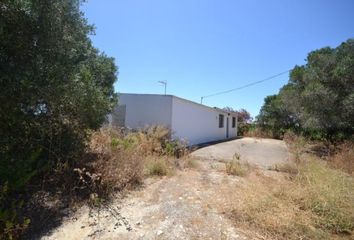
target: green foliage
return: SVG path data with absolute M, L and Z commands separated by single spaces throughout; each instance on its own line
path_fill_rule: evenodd
M 121 139 L 117 138 L 112 138 L 111 145 L 113 147 L 123 147 L 123 149 L 132 149 L 135 145 L 136 147 L 137 142 L 136 138 L 132 135 L 129 135 Z
M 165 151 L 167 155 L 172 155 L 172 157 L 175 153 L 177 149 L 177 145 L 171 142 L 167 142 L 165 145 Z
M 173 156 L 178 158 L 182 157 L 186 154 L 188 150 L 187 149 L 186 144 L 178 140 L 172 140 L 168 139 L 168 140 L 164 142 L 162 146 L 163 148 L 163 155 Z
M 334 49 L 327 47 L 309 53 L 306 64 L 302 66 L 295 66 L 290 75 L 290 82 L 280 90 L 279 94 L 266 97 L 265 102 L 257 119 L 259 124 L 263 127 L 272 130 L 275 136 L 280 137 L 285 129 L 291 129 L 295 131 L 300 131 L 314 139 L 330 139 L 345 138 L 354 134 L 354 39 L 350 39 Z
M 0 184 L 7 182 L 9 193 L 21 191 L 33 177 L 45 171 L 50 171 L 53 166 L 60 162 L 67 162 L 71 165 L 85 148 L 89 130 L 99 128 L 112 108 L 116 101 L 113 85 L 116 80 L 117 68 L 114 63 L 114 59 L 108 57 L 92 46 L 89 34 L 93 34 L 93 27 L 88 24 L 79 8 L 81 0 L 3 0 L 0 4 L 0 136 Z
M 9 195 L 8 183 L 7 182 L 3 184 L 5 185 L 0 186 L 0 239 L 15 239 L 19 238 L 20 234 L 24 231 L 31 222 L 29 218 L 18 216 L 18 211 L 24 204 L 23 200 L 19 200 Z
M 299 124 L 296 118 L 285 106 L 280 95 L 274 95 L 265 97 L 265 102 L 261 109 L 259 116 L 257 116 L 257 121 L 260 126 L 267 130 L 270 130 L 275 138 L 281 138 L 287 129 L 295 129 Z
M 88 35 L 92 33 L 93 27 L 87 24 L 79 9 L 80 1 L 76 0 L 54 1 L 39 0 L 29 1 L 12 1 L 4 0 L 0 5 L 1 14 L 0 29 L 0 80 L 1 86 L 0 90 L 1 106 L 0 111 L 1 161 L 0 177 L 2 182 L 8 181 L 10 186 L 19 187 L 24 185 L 31 177 L 55 162 L 74 158 L 84 147 L 88 129 L 97 129 L 105 119 L 106 114 L 110 111 L 116 100 L 113 87 L 116 77 L 116 68 L 112 59 L 100 53 L 92 45 Z M 12 175 L 14 179 L 7 179 Z

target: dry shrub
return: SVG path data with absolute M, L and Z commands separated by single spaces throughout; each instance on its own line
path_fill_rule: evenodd
M 291 149 L 292 150 L 300 151 L 305 149 L 304 148 L 309 142 L 306 138 L 300 135 L 300 136 L 291 131 L 287 131 L 284 135 L 284 137 L 283 139 Z
M 178 140 L 171 140 L 171 130 L 163 126 L 150 126 L 135 132 L 131 132 L 125 136 L 121 141 L 118 141 L 118 144 L 123 142 L 126 146 L 133 148 L 137 151 L 142 155 L 147 156 L 152 155 L 169 156 L 173 156 L 179 158 L 184 156 L 189 153 L 187 146 L 187 144 Z
M 306 153 L 311 155 L 315 155 L 322 158 L 327 160 L 330 166 L 336 169 L 342 170 L 344 172 L 354 175 L 354 141 L 347 141 L 343 143 L 332 143 L 328 141 L 311 141 L 302 136 L 299 136 L 292 132 L 289 131 L 284 134 L 284 140 L 288 145 L 291 151 L 297 160 L 299 159 L 302 154 Z
M 339 169 L 352 175 L 354 175 L 354 143 L 352 142 L 347 142 L 342 144 L 341 144 L 335 154 L 329 160 L 330 165 L 335 168 Z
M 117 129 L 109 129 L 105 128 L 95 132 L 92 136 L 90 144 L 90 150 L 94 157 L 95 158 L 89 166 L 94 175 L 91 172 L 91 176 L 98 176 L 99 183 L 91 180 L 91 189 L 92 187 L 97 191 L 109 195 L 114 190 L 121 190 L 126 187 L 141 183 L 143 178 L 143 168 L 144 162 L 141 156 L 130 146 L 132 146 L 131 142 L 126 140 L 123 133 Z
M 107 195 L 114 190 L 119 190 L 132 185 L 142 182 L 144 174 L 153 175 L 163 176 L 172 173 L 174 168 L 180 167 L 182 160 L 175 158 L 185 156 L 188 152 L 186 145 L 178 141 L 170 140 L 171 134 L 170 129 L 160 126 L 152 126 L 136 131 L 127 131 L 123 129 L 113 128 L 103 128 L 92 134 L 90 145 L 90 151 L 95 157 L 90 166 L 84 170 L 80 168 L 81 172 L 77 171 L 86 185 L 90 185 L 90 188 L 97 192 L 102 192 Z M 85 174 L 85 178 L 81 177 Z
M 271 131 L 264 130 L 258 127 L 257 128 L 249 129 L 248 131 L 244 132 L 243 136 L 247 137 L 264 138 L 273 138 L 273 133 L 272 135 Z
M 254 230 L 269 239 L 330 239 L 334 237 L 351 238 L 354 230 L 354 180 L 341 172 L 330 168 L 324 163 L 317 160 L 304 161 L 297 167 L 297 171 L 289 170 L 285 168 L 284 172 L 289 172 L 290 178 L 273 178 L 267 177 L 261 174 L 251 174 L 247 183 L 235 191 L 237 202 L 233 202 L 230 217 L 240 226 Z
M 94 163 L 94 167 L 95 171 L 99 172 L 101 176 L 102 182 L 105 186 L 115 190 L 120 190 L 126 187 L 141 183 L 143 179 L 143 159 L 136 152 L 129 150 L 120 151 L 116 149 L 109 154 L 100 156 L 98 160 Z
M 297 175 L 299 172 L 299 168 L 297 164 L 293 162 L 289 162 L 281 164 L 276 164 L 268 170 L 273 170 L 279 172 L 289 173 L 291 175 L 289 176 Z
M 168 164 L 169 166 L 167 159 L 164 159 L 160 157 L 156 158 L 153 158 L 148 161 L 146 165 L 146 174 L 150 176 L 164 176 L 168 174 L 169 173 L 169 169 Z
M 226 173 L 230 175 L 241 176 L 241 177 L 245 176 L 250 172 L 251 168 L 250 164 L 248 162 L 242 163 L 241 162 L 241 155 L 237 152 L 235 152 L 231 161 L 227 161 L 225 164 L 225 167 Z
M 289 130 L 285 132 L 283 138 L 283 140 L 287 143 L 291 143 L 295 142 L 298 138 L 299 136 L 297 134 L 290 130 Z
M 162 154 L 164 149 L 165 144 L 170 140 L 170 138 L 171 134 L 169 129 L 161 126 L 149 126 L 135 133 L 131 133 L 131 134 L 127 136 L 136 140 L 138 144 L 137 148 L 141 153 L 146 154 L 154 154 L 152 153 Z
M 182 158 L 175 158 L 167 155 L 163 156 L 159 156 L 154 155 L 150 156 L 146 156 L 144 160 L 145 164 L 145 175 L 148 176 L 171 176 L 175 174 L 176 170 L 182 170 L 188 168 L 194 168 L 198 167 L 198 164 L 196 160 L 187 156 L 186 156 Z
M 249 173 L 250 169 L 250 165 L 247 163 L 241 163 L 240 160 L 234 159 L 225 163 L 226 173 L 230 175 L 241 176 L 241 177 L 245 176 Z

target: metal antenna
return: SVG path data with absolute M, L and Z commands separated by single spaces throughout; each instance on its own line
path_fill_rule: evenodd
M 162 81 L 159 81 L 157 82 L 164 85 L 164 93 L 166 96 L 167 82 L 166 80 Z

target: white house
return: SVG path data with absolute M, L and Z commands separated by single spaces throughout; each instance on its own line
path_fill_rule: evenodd
M 173 134 L 173 139 L 182 139 L 187 141 L 191 145 L 237 137 L 237 117 L 236 113 L 230 112 L 217 108 L 213 108 L 171 95 L 139 94 L 119 94 L 119 104 L 115 108 L 113 112 L 109 117 L 109 121 L 111 125 L 122 126 L 130 128 L 137 129 L 150 125 L 162 125 L 171 129 Z

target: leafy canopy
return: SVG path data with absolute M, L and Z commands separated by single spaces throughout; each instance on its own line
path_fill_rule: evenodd
M 309 53 L 306 64 L 302 66 L 295 66 L 290 75 L 289 83 L 280 90 L 278 95 L 267 97 L 258 117 L 259 124 L 264 127 L 276 131 L 280 129 L 299 128 L 305 133 L 312 134 L 316 132 L 325 137 L 330 138 L 338 136 L 351 136 L 354 132 L 354 39 L 349 39 L 336 48 L 332 48 L 326 47 Z
M 0 4 L 0 135 L 0 152 L 1 156 L 0 169 L 0 183 L 8 182 L 9 186 L 20 187 L 38 173 L 58 162 L 72 162 L 84 148 L 88 130 L 100 127 L 116 101 L 113 85 L 116 80 L 117 68 L 114 63 L 114 59 L 108 57 L 93 47 L 89 35 L 93 33 L 93 27 L 88 24 L 79 8 L 82 1 L 76 0 L 2 0 Z

